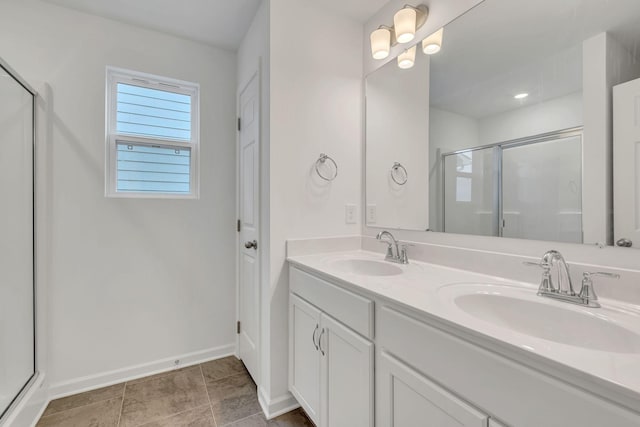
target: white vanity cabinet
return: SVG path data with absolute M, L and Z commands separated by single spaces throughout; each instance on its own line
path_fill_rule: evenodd
M 603 427 L 640 427 L 640 408 L 635 394 L 582 372 L 578 372 L 532 353 L 524 352 L 510 344 L 478 333 L 425 311 L 415 309 L 390 298 L 367 292 L 365 280 L 362 290 L 343 280 L 334 279 L 320 272 L 312 274 L 292 264 L 290 270 L 290 341 L 289 380 L 290 390 L 318 427 L 374 427 L 450 427 Z
M 290 323 L 289 389 L 315 424 L 321 427 L 373 427 L 373 388 L 374 347 L 369 334 L 372 330 L 373 302 L 296 269 L 291 268 Z M 355 328 L 365 330 L 365 335 L 356 332 Z M 343 319 L 351 320 L 353 324 Z

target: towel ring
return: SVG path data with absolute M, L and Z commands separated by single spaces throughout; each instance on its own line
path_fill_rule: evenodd
M 318 159 L 315 164 L 315 168 L 316 172 L 320 178 L 326 181 L 333 181 L 337 177 L 338 173 L 338 167 L 336 162 L 329 156 L 323 153 L 321 153 Z M 332 163 L 335 170 L 332 176 L 328 177 L 324 175 L 320 172 L 320 166 L 326 163 L 327 159 Z
M 408 173 L 406 169 L 402 164 L 398 162 L 394 162 L 394 164 L 391 169 L 390 174 L 391 177 L 393 181 L 397 184 L 401 186 L 406 184 L 408 179 Z M 400 170 L 403 172 L 404 176 L 398 179 L 396 176 Z

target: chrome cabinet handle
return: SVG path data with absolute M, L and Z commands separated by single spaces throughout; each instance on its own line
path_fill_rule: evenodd
M 316 343 L 315 337 L 316 335 L 317 330 L 318 332 L 319 326 L 317 323 L 316 326 L 313 332 L 312 337 L 312 341 L 314 346 L 316 350 L 320 350 L 319 349 L 318 343 L 317 345 Z
M 325 328 L 322 328 L 318 339 L 318 343 L 319 349 L 323 357 L 324 355 L 325 357 L 325 352 L 322 347 L 322 336 L 323 336 L 325 332 Z
M 248 241 L 244 243 L 245 248 L 249 249 L 254 248 L 252 249 L 257 250 L 258 246 L 258 244 L 256 240 L 252 240 L 254 241 Z

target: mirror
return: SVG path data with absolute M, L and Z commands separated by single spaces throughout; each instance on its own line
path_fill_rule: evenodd
M 613 112 L 611 90 L 618 84 L 640 78 L 640 25 L 640 3 L 633 0 L 575 0 L 565 1 L 486 0 L 445 27 L 441 52 L 427 56 L 418 48 L 414 68 L 403 70 L 392 60 L 366 77 L 366 220 L 367 226 L 577 243 L 612 242 L 611 199 L 613 123 L 618 115 Z M 409 166 L 407 184 L 400 186 L 388 178 L 392 164 L 405 161 Z
M 429 183 L 429 135 L 429 58 L 423 55 L 417 55 L 414 67 L 404 70 L 396 66 L 394 60 L 367 78 L 366 144 L 366 196 L 367 204 L 366 208 L 367 224 L 399 228 L 425 230 L 428 226 L 430 201 L 425 190 Z
M 34 345 L 34 293 L 33 186 L 33 153 L 34 135 L 33 130 L 34 96 L 11 72 L 0 59 L 0 156 L 0 198 L 3 202 L 0 226 L 0 424 L 4 414 L 18 397 L 35 372 Z

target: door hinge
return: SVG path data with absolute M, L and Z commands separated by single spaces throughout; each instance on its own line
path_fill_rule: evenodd
M 237 232 L 240 232 L 241 230 L 241 221 L 239 218 L 237 221 Z
M 239 321 L 237 321 L 237 334 L 240 334 L 241 326 L 241 322 Z
M 240 131 L 241 129 L 241 118 L 237 118 L 237 130 Z

